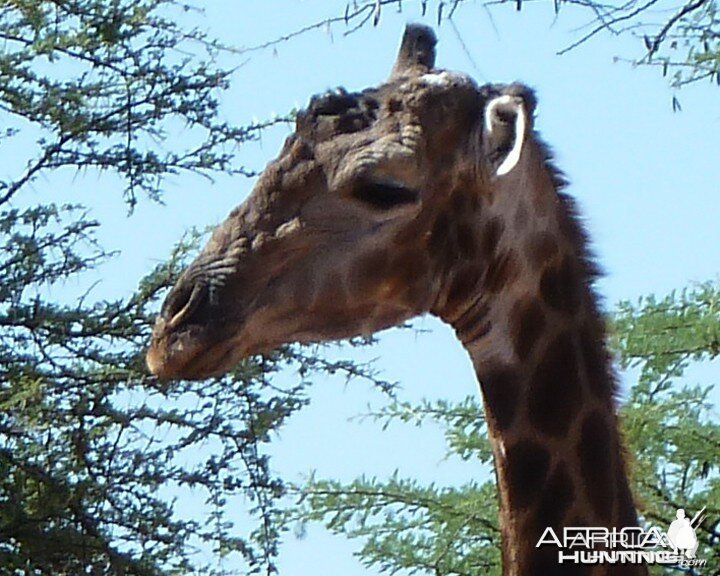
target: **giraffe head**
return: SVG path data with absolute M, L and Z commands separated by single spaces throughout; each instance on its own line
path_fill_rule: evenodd
M 409 26 L 389 81 L 356 94 L 341 90 L 313 98 L 307 109 L 298 114 L 295 131 L 287 140 L 278 158 L 267 167 L 248 200 L 231 213 L 169 293 L 155 327 L 147 359 L 151 371 L 162 377 L 198 378 L 223 373 L 247 355 L 269 351 L 283 343 L 323 341 L 369 334 L 431 310 L 440 314 L 452 306 L 454 294 L 446 288 L 450 269 L 457 278 L 464 262 L 474 262 L 465 284 L 482 274 L 483 216 L 479 207 L 492 196 L 496 182 L 514 169 L 530 132 L 534 100 L 530 90 L 520 85 L 478 87 L 468 76 L 434 69 L 435 37 L 429 27 Z

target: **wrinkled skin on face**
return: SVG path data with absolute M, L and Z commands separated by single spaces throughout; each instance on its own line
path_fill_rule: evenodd
M 467 76 L 433 69 L 435 37 L 430 29 L 417 26 L 408 28 L 390 81 L 359 93 L 335 92 L 312 99 L 307 109 L 298 115 L 295 132 L 288 138 L 277 159 L 268 166 L 249 198 L 229 215 L 169 293 L 155 327 L 147 359 L 150 371 L 163 378 L 201 378 L 224 373 L 248 355 L 270 351 L 283 343 L 323 341 L 369 334 L 433 309 L 441 295 L 448 258 L 437 246 L 442 243 L 437 223 L 457 189 L 479 198 L 491 184 L 494 171 L 509 153 L 515 139 L 512 120 L 520 107 L 532 107 L 532 95 L 521 86 L 480 88 Z M 487 120 L 487 104 L 505 95 Z M 488 121 L 496 123 L 495 130 L 488 130 Z

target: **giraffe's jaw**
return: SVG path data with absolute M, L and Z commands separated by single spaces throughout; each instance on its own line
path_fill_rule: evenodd
M 198 380 L 225 374 L 234 368 L 243 360 L 254 355 L 268 353 L 283 345 L 295 343 L 305 344 L 332 341 L 358 336 L 368 336 L 376 332 L 402 323 L 415 315 L 415 310 L 402 306 L 388 306 L 371 309 L 334 310 L 331 315 L 318 309 L 278 309 L 271 306 L 263 306 L 251 311 L 235 324 L 229 324 L 219 327 L 214 324 L 189 323 L 181 327 L 173 326 L 173 321 L 160 316 L 156 322 L 146 358 L 147 367 L 152 374 L 163 380 L 175 379 Z
M 263 306 L 248 312 L 241 319 L 223 324 L 212 322 L 203 322 L 199 318 L 177 326 L 173 317 L 169 319 L 161 315 L 157 318 L 146 357 L 146 364 L 152 374 L 163 380 L 175 379 L 198 380 L 222 375 L 232 370 L 244 359 L 257 354 L 266 354 L 285 344 L 315 342 L 348 337 L 345 328 L 336 333 L 318 331 L 306 325 L 313 315 L 299 311 L 279 311 L 268 306 Z

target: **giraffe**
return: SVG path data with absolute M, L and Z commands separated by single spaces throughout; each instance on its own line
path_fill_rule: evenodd
M 316 342 L 370 334 L 424 313 L 432 313 L 451 325 L 473 362 L 482 393 L 499 490 L 503 572 L 507 576 L 648 574 L 644 566 L 586 566 L 558 562 L 556 548 L 535 545 L 546 527 L 587 526 L 610 527 L 637 526 L 638 521 L 629 486 L 614 405 L 615 378 L 605 343 L 605 329 L 592 283 L 598 274 L 572 200 L 563 190 L 566 182 L 532 126 L 536 101 L 533 91 L 521 84 L 479 86 L 468 76 L 435 68 L 435 35 L 429 27 L 408 26 L 389 81 L 355 94 L 342 89 L 315 97 L 297 117 L 295 131 L 286 141 L 277 159 L 267 167 L 247 201 L 232 211 L 170 291 L 157 320 L 147 356 L 148 369 L 161 378 L 202 378 L 227 372 L 242 358 L 291 342 Z

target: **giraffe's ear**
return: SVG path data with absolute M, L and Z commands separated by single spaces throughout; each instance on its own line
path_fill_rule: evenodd
M 535 101 L 531 92 L 520 85 L 511 85 L 501 95 L 493 97 L 487 102 L 484 112 L 484 133 L 483 137 L 485 153 L 496 175 L 501 176 L 507 174 L 516 167 L 520 159 L 530 128 Z

